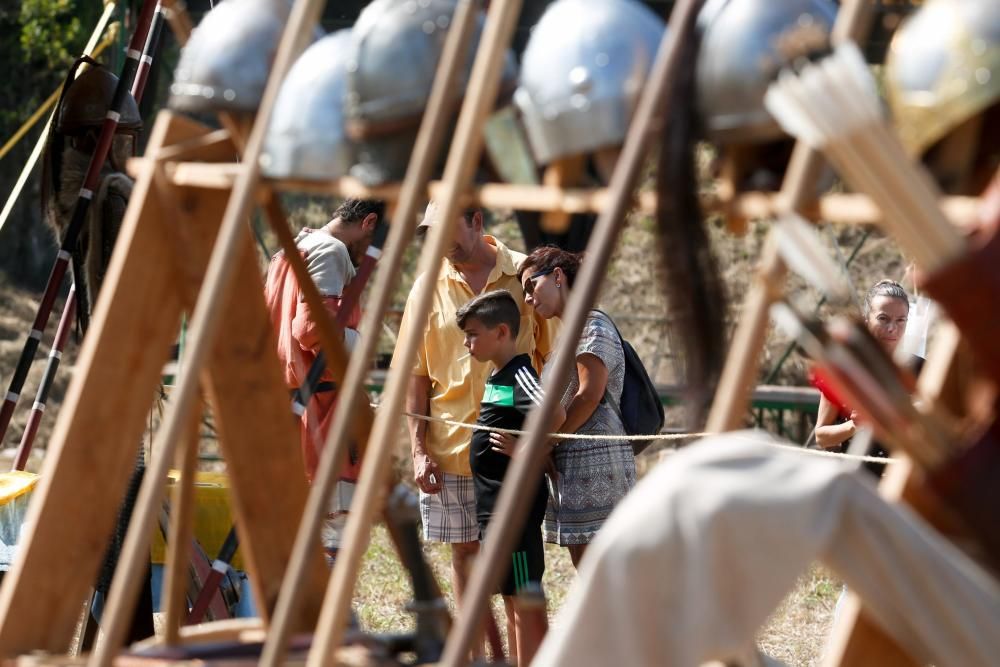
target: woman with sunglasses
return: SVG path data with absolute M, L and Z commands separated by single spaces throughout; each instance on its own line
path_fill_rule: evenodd
M 615 506 L 636 483 L 635 461 L 630 443 L 622 438 L 626 430 L 610 401 L 620 401 L 624 377 L 625 365 L 621 341 L 614 324 L 606 314 L 593 309 L 589 314 L 577 347 L 575 368 L 561 402 L 567 413 L 559 432 L 608 436 L 602 439 L 559 440 L 552 453 L 557 474 L 544 526 L 546 541 L 568 547 L 573 564 L 577 567 L 586 548 Z M 561 318 L 583 256 L 552 247 L 543 247 L 535 250 L 520 264 L 519 275 L 526 301 L 543 319 Z

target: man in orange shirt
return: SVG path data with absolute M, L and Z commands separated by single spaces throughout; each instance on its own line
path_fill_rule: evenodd
M 361 260 L 384 213 L 384 203 L 349 198 L 334 212 L 332 220 L 320 229 L 303 229 L 296 239 L 296 245 L 305 260 L 309 274 L 315 283 L 330 317 L 337 317 L 344 289 L 355 276 L 355 267 Z M 278 340 L 278 355 L 283 365 L 286 383 L 290 389 L 296 390 L 304 384 L 310 367 L 321 349 L 317 327 L 284 254 L 280 252 L 273 257 L 268 271 L 265 294 Z M 311 483 L 315 473 L 322 447 L 331 426 L 337 397 L 332 375 L 327 368 L 300 418 L 301 445 L 306 475 Z M 334 561 L 361 463 L 353 459 L 345 465 L 329 503 L 328 513 L 321 530 L 321 537 L 329 563 Z M 350 350 L 357 341 L 361 310 L 355 303 L 344 329 L 344 344 Z
M 474 424 L 491 365 L 473 360 L 464 346 L 464 334 L 455 322 L 455 311 L 474 297 L 488 290 L 506 289 L 514 296 L 521 314 L 520 332 L 517 338 L 517 352 L 529 354 L 537 371 L 553 347 L 554 323 L 538 317 L 525 305 L 516 270 L 525 255 L 511 250 L 496 239 L 483 233 L 483 211 L 469 208 L 456 222 L 451 247 L 436 278 L 433 305 L 426 324 L 415 320 L 411 303 L 426 275 L 418 276 L 411 290 L 402 319 L 399 339 L 403 340 L 412 327 L 421 327 L 424 332 L 408 389 L 407 412 Z M 462 597 L 471 560 L 479 550 L 479 533 L 469 455 L 471 433 L 469 429 L 409 417 L 408 423 L 415 480 L 419 490 L 424 539 L 451 544 L 453 584 L 457 601 Z M 431 201 L 419 226 L 424 230 L 437 222 L 437 206 Z

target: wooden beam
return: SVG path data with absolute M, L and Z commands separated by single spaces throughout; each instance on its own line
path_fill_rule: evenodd
M 201 136 L 164 148 L 158 157 L 158 161 L 185 161 L 198 160 L 208 163 L 233 162 L 239 157 L 238 148 L 228 130 L 223 129 L 208 132 Z
M 139 494 L 130 525 L 138 527 L 127 535 L 122 551 L 122 560 L 113 580 L 105 615 L 104 638 L 91 657 L 90 663 L 96 667 L 109 665 L 123 640 L 127 613 L 133 605 L 136 591 L 136 566 L 144 549 L 148 548 L 148 535 L 140 534 L 151 522 L 162 494 L 168 465 L 197 399 L 199 388 L 198 376 L 206 365 L 224 324 L 224 305 L 233 293 L 234 282 L 239 272 L 239 262 L 234 262 L 249 235 L 246 224 L 260 180 L 259 160 L 273 108 L 284 76 L 307 42 L 316 23 L 322 4 L 317 0 L 296 0 L 278 46 L 273 65 L 243 153 L 243 161 L 229 197 L 191 320 L 186 361 L 189 372 L 182 375 L 154 444 L 158 450 Z
M 180 629 L 187 616 L 187 585 L 189 578 L 189 545 L 193 535 L 194 493 L 195 488 L 194 479 L 197 467 L 202 412 L 198 411 L 196 415 L 192 417 L 186 443 L 178 450 L 177 461 L 180 476 L 174 487 L 170 507 L 170 515 L 165 574 L 161 591 L 161 606 L 165 611 L 164 643 L 170 645 L 178 643 Z
M 170 237 L 172 201 L 160 197 L 152 187 L 154 163 L 148 161 L 137 179 L 97 307 L 54 430 L 17 560 L 0 587 L 0 655 L 9 656 L 36 650 L 66 652 L 73 637 L 80 605 L 96 578 L 135 459 L 135 453 L 145 428 L 147 412 L 160 380 L 160 373 L 179 325 L 181 306 L 174 284 L 176 280 Z M 153 156 L 164 146 L 204 134 L 204 127 L 164 111 L 159 116 L 151 134 L 148 151 Z
M 566 213 L 598 213 L 608 205 L 610 193 L 607 188 L 569 188 L 550 185 L 525 185 L 498 183 L 488 183 L 471 187 L 459 197 L 460 205 L 478 205 L 487 208 Z M 866 195 L 855 193 L 831 193 L 801 204 L 797 210 L 809 219 L 860 225 L 877 224 L 882 220 L 881 210 Z M 345 177 L 329 181 L 275 179 L 262 179 L 268 186 L 276 191 L 395 201 L 400 195 L 400 185 L 395 183 L 369 188 L 354 178 Z M 742 192 L 729 197 L 716 194 L 702 195 L 702 204 L 706 211 L 721 213 L 749 220 L 769 219 L 787 210 L 785 194 L 770 192 Z M 167 175 L 175 185 L 212 189 L 230 189 L 240 166 L 236 164 L 193 162 L 175 162 L 166 164 Z M 942 199 L 940 203 L 946 215 L 955 225 L 963 228 L 970 227 L 975 223 L 979 198 L 969 196 L 949 196 Z M 636 195 L 636 211 L 650 215 L 656 210 L 656 195 L 649 190 Z M 434 181 L 429 184 L 427 197 L 438 199 L 443 193 L 444 182 Z M 136 173 L 146 158 L 134 158 L 129 161 L 128 172 Z
M 585 156 L 579 155 L 557 160 L 546 167 L 543 176 L 543 185 L 549 187 L 563 188 L 578 185 L 584 173 L 585 163 Z M 570 223 L 570 214 L 563 211 L 558 210 L 547 212 L 541 216 L 540 227 L 545 232 L 559 234 L 565 233 L 569 229 Z
M 302 514 L 308 490 L 295 419 L 290 410 L 290 400 L 275 352 L 277 346 L 264 299 L 256 253 L 249 235 L 244 235 L 231 261 L 237 264 L 234 288 L 219 310 L 227 327 L 214 343 L 205 378 L 230 482 L 233 512 L 258 610 L 265 621 L 271 616 L 291 553 L 297 519 Z M 175 194 L 180 204 L 178 226 L 187 232 L 185 242 L 189 249 L 189 285 L 200 284 L 228 198 L 224 192 L 184 189 Z M 315 556 L 306 568 L 307 596 L 293 626 L 302 632 L 311 629 L 319 612 L 327 574 L 322 561 L 318 532 L 312 541 Z M 194 297 L 188 289 L 187 305 L 194 306 Z
M 892 638 L 883 630 L 864 608 L 862 601 L 850 591 L 829 638 L 823 664 L 827 667 L 873 664 L 906 667 L 915 667 L 919 664 Z M 896 454 L 901 463 L 889 467 L 879 486 L 880 495 L 890 502 L 906 502 L 934 527 L 945 534 L 954 535 L 956 526 L 950 513 L 917 481 L 920 475 L 907 457 Z M 919 380 L 918 391 L 924 401 L 936 402 L 946 398 L 941 392 L 953 384 L 953 375 L 963 367 L 960 336 L 955 326 L 948 321 L 939 332 Z
M 749 219 L 744 215 L 737 213 L 732 207 L 725 204 L 735 202 L 739 191 L 739 184 L 744 178 L 744 165 L 743 154 L 747 151 L 747 146 L 732 146 L 727 148 L 722 158 L 722 163 L 715 191 L 724 204 L 722 212 L 726 222 L 727 227 L 731 233 L 742 236 L 749 230 Z

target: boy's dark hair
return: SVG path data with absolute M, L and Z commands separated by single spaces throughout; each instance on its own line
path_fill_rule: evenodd
M 378 222 L 383 222 L 385 210 L 385 203 L 377 200 L 361 199 L 357 199 L 350 198 L 344 200 L 333 213 L 333 218 L 339 218 L 345 222 L 350 223 L 355 223 L 363 221 L 369 214 L 374 213 L 378 216 Z
M 507 325 L 513 338 L 516 339 L 519 333 L 520 321 L 520 311 L 516 301 L 509 291 L 504 289 L 499 289 L 484 293 L 474 298 L 465 304 L 456 311 L 456 319 L 459 327 L 464 330 L 467 322 L 471 318 L 475 318 L 491 329 L 501 324 Z

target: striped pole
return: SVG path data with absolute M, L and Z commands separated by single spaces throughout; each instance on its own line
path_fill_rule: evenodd
M 164 11 L 160 1 L 158 1 L 153 15 L 152 22 L 135 79 L 131 89 L 131 93 L 137 104 L 141 101 L 147 80 L 161 36 L 164 19 Z
M 80 191 L 70 224 L 67 229 L 48 279 L 45 291 L 0 410 L 0 442 L 5 435 L 29 370 L 71 258 L 71 251 L 75 248 L 99 179 L 101 169 L 107 157 L 118 123 L 122 106 L 137 72 L 141 56 L 140 48 L 145 44 L 157 0 L 144 0 L 138 22 L 126 53 L 127 57 L 107 114 L 102 125 L 97 145 L 90 161 L 83 187 Z
M 201 622 L 209 608 L 223 579 L 230 569 L 232 560 L 239 546 L 239 542 L 235 525 L 230 530 L 216 558 L 213 562 L 211 569 L 204 581 L 201 589 L 191 608 L 186 620 L 186 625 L 193 625 Z
M 57 332 L 52 345 L 42 380 L 38 388 L 33 406 L 13 463 L 12 470 L 24 470 L 32 447 L 33 442 L 45 410 L 48 395 L 61 359 L 62 353 L 72 327 L 76 302 L 75 295 L 75 288 L 71 286 L 58 326 Z

